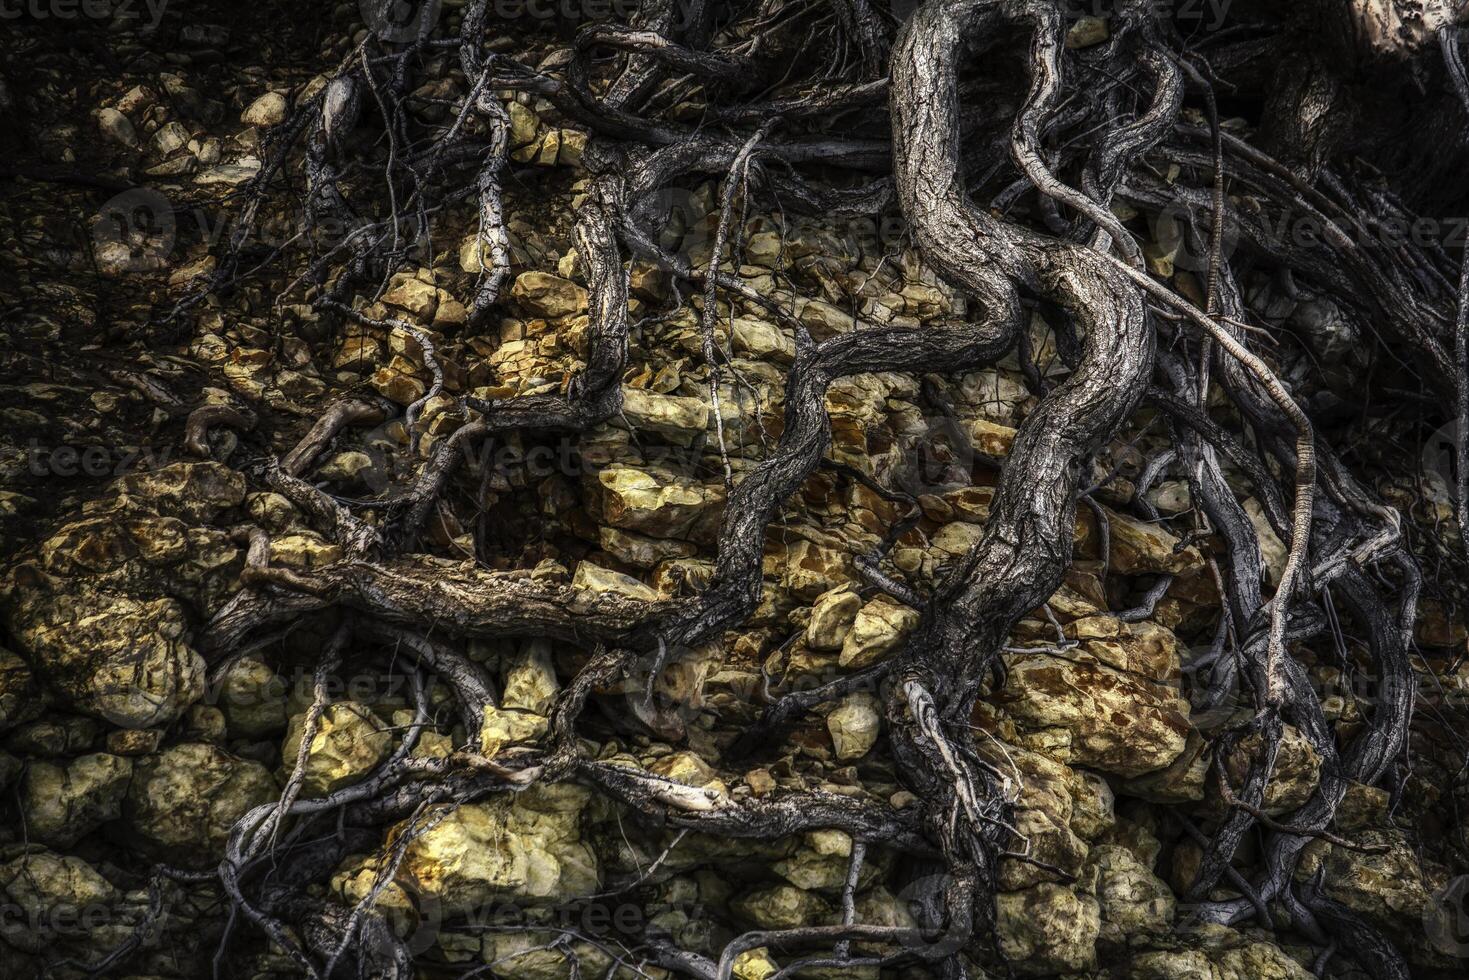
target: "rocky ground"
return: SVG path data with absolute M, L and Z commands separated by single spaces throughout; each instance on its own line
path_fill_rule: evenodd
M 922 805 L 894 762 L 883 664 L 920 626 L 918 603 L 981 538 L 1016 431 L 1075 360 L 1038 310 L 1022 345 L 988 367 L 955 374 L 860 372 L 826 390 L 830 448 L 763 533 L 759 603 L 742 623 L 696 645 L 651 646 L 586 689 L 573 747 L 602 776 L 515 781 L 523 760 L 556 738 L 560 706 L 622 625 L 710 588 L 730 492 L 774 453 L 788 422 L 786 381 L 801 345 L 880 326 L 953 327 L 974 311 L 911 247 L 895 209 L 852 221 L 743 209 L 738 279 L 766 302 L 719 298 L 710 363 L 702 289 L 641 258 L 628 265 L 628 345 L 618 414 L 574 434 L 508 431 L 482 442 L 451 441 L 498 402 L 565 391 L 599 349 L 575 214 L 600 187 L 583 162 L 589 134 L 543 97 L 503 91 L 509 141 L 504 197 L 510 280 L 485 318 L 474 307 L 487 257 L 472 182 L 395 241 L 397 265 L 339 316 L 306 271 L 352 233 L 303 227 L 301 173 L 286 172 L 242 223 L 278 140 L 363 37 L 358 6 L 168 2 L 161 17 L 20 18 L 3 26 L 0 229 L 6 331 L 0 337 L 0 540 L 5 562 L 0 667 L 0 975 L 263 978 L 308 975 L 299 958 L 323 906 L 380 921 L 396 943 L 360 925 L 361 942 L 408 951 L 422 977 L 671 977 L 670 948 L 729 960 L 739 980 L 769 980 L 804 954 L 768 941 L 727 947 L 750 931 L 851 923 L 911 927 L 905 944 L 941 948 L 953 938 L 921 908 L 944 884 L 944 863 L 847 825 L 729 836 L 669 813 L 759 811 L 796 792 L 881 806 L 895 839 Z M 1199 528 L 1162 412 L 1142 404 L 1093 459 L 1063 585 L 1018 622 L 969 725 L 1012 810 L 992 932 L 953 944 L 973 975 L 1280 980 L 1309 977 L 1322 949 L 1281 920 L 1224 926 L 1193 915 L 1196 904 L 1239 894 L 1229 876 L 1203 896 L 1191 892 L 1210 835 L 1225 822 L 1260 745 L 1218 736 L 1257 711 L 1248 688 L 1199 685 L 1220 634 L 1219 541 Z M 1416 704 L 1409 743 L 1378 785 L 1349 784 L 1330 831 L 1306 844 L 1294 876 L 1393 941 L 1418 977 L 1461 976 L 1469 963 L 1465 625 L 1457 529 L 1442 476 L 1402 470 L 1394 452 L 1423 460 L 1423 408 L 1406 393 L 1391 414 L 1340 418 L 1342 438 L 1407 524 L 1425 571 L 1410 660 Z M 1343 623 L 1293 650 L 1343 744 L 1371 722 L 1384 696 L 1358 622 Z M 1357 367 L 1364 348 L 1331 299 L 1257 270 L 1241 285 L 1273 296 L 1274 325 L 1327 376 Z M 1296 812 L 1321 785 L 1323 763 L 1310 738 L 1286 723 L 1261 813 L 1231 862 L 1247 878 L 1260 861 L 1268 821 Z M 723 185 L 714 179 L 664 199 L 663 245 L 697 268 L 710 263 Z M 466 455 L 391 564 L 365 562 L 355 534 L 387 530 L 446 444 Z M 450 126 L 468 86 L 450 57 L 430 53 L 407 102 L 416 124 Z M 1230 463 L 1224 476 L 1258 533 L 1272 587 L 1288 557 L 1254 474 Z M 318 836 L 339 842 L 325 871 L 261 923 L 248 913 Z M 876 962 L 877 943 L 857 941 L 800 977 L 941 976 L 931 964 Z M 516 20 L 491 47 L 532 66 L 563 64 L 570 31 Z M 1161 232 L 1146 247 L 1150 271 L 1198 297 L 1204 273 Z M 618 770 L 659 777 L 648 808 L 599 792 Z M 777 726 L 767 707 L 846 678 L 851 683 Z M 211 288 L 237 231 L 249 257 L 230 289 Z M 388 770 L 455 791 L 395 800 Z M 363 183 L 397 144 L 362 136 Z M 1327 974 L 1366 977 L 1372 964 L 1343 950 Z M 529 629 L 552 604 L 585 627 Z M 1107 28 L 1089 20 L 1071 31 L 1077 47 L 1100 42 Z M 486 779 L 506 779 L 515 792 L 462 792 Z M 1257 121 L 1233 116 L 1222 127 L 1248 139 Z M 1239 420 L 1223 398 L 1209 406 L 1222 426 Z M 864 570 L 879 553 L 889 589 Z M 335 409 L 351 417 L 313 441 Z

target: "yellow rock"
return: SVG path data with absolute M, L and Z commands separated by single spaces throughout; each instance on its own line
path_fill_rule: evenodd
M 358 782 L 369 773 L 388 752 L 393 741 L 391 735 L 368 707 L 356 702 L 344 701 L 328 705 L 322 713 L 308 751 L 302 791 L 305 796 L 324 796 L 336 789 Z M 283 768 L 287 777 L 294 767 L 304 731 L 305 713 L 292 716 L 282 748 Z

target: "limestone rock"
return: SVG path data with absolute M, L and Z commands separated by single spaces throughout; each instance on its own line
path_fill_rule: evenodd
M 1266 788 L 1263 810 L 1273 816 L 1281 816 L 1304 804 L 1314 791 L 1319 781 L 1321 761 L 1314 748 L 1294 726 L 1284 725 L 1274 767 Z M 1240 741 L 1225 762 L 1232 787 L 1244 786 L 1252 756 L 1262 748 L 1262 735 L 1257 732 Z
M 793 886 L 808 891 L 817 890 L 839 895 L 848 875 L 852 850 L 852 839 L 846 833 L 833 830 L 819 830 L 803 833 L 801 846 L 791 855 L 775 863 L 771 868 Z M 859 888 L 873 880 L 879 871 L 875 864 L 864 864 L 859 880 Z
M 1263 506 L 1256 497 L 1246 498 L 1242 506 L 1257 534 L 1265 567 L 1267 584 L 1273 588 L 1278 584 L 1283 573 L 1288 555 L 1288 549 L 1275 532 L 1264 512 Z
M 526 271 L 517 277 L 511 289 L 511 295 L 530 315 L 553 319 L 586 312 L 588 298 L 586 289 L 569 280 L 538 271 Z
M 235 757 L 215 746 L 201 743 L 183 743 L 136 761 L 124 811 L 131 832 L 139 838 L 144 847 L 167 860 L 205 863 L 217 859 L 234 823 L 250 809 L 276 798 L 279 788 L 264 765 Z
M 252 739 L 274 737 L 284 730 L 287 724 L 287 691 L 285 682 L 266 664 L 249 656 L 241 658 L 232 665 L 221 681 L 218 706 L 223 714 L 230 733 L 234 737 Z
M 1065 625 L 1064 632 L 1068 638 L 1080 641 L 1083 651 L 1103 663 L 1120 671 L 1142 675 L 1153 680 L 1166 681 L 1178 675 L 1183 646 L 1171 630 L 1152 622 L 1126 623 L 1111 615 L 1099 614 L 1079 618 Z
M 1070 827 L 1080 837 L 1089 841 L 1096 840 L 1111 829 L 1116 823 L 1114 791 L 1104 778 L 1094 773 L 1081 770 L 1073 770 L 1078 777 L 1071 787 L 1073 806 Z
M 701 398 L 676 396 L 624 385 L 622 389 L 623 413 L 634 429 L 656 433 L 679 445 L 690 446 L 705 433 L 710 421 L 710 404 Z
M 109 510 L 64 524 L 40 545 L 40 564 L 46 573 L 57 578 L 56 589 L 78 594 L 104 590 L 149 599 L 162 595 L 172 595 L 206 615 L 218 608 L 237 585 L 236 577 L 244 555 L 222 530 L 191 525 L 192 521 L 156 514 L 154 502 L 119 495 L 108 499 Z
M 732 974 L 736 980 L 769 980 L 778 973 L 779 967 L 770 957 L 767 946 L 742 952 L 732 964 Z
M 145 728 L 169 724 L 204 693 L 204 662 L 187 642 L 187 621 L 181 604 L 167 597 L 146 601 L 100 591 L 61 591 L 63 584 L 21 571 L 24 593 L 14 593 L 17 603 L 6 608 L 8 624 L 16 640 L 46 672 L 52 682 L 81 709 L 122 727 Z
M 1135 776 L 1168 766 L 1183 752 L 1188 734 L 1187 705 L 1170 689 L 1102 665 L 1029 654 L 1014 658 L 1001 699 L 1012 718 L 1034 728 L 1061 727 L 1071 732 L 1072 762 L 1123 776 Z
M 567 980 L 571 977 L 626 977 L 634 975 L 624 969 L 609 973 L 614 962 L 602 944 L 568 939 L 564 934 L 550 931 L 517 931 L 487 932 L 481 942 L 481 959 L 490 966 L 489 975 L 504 980 Z
M 856 616 L 851 629 L 844 638 L 839 664 L 846 669 L 860 669 L 877 662 L 900 645 L 919 621 L 919 613 L 885 596 L 878 596 L 863 606 Z
M 521 709 L 542 714 L 548 713 L 559 687 L 552 656 L 552 648 L 549 640 L 537 638 L 522 642 L 515 654 L 502 663 L 505 672 L 501 701 L 501 707 Z
M 395 276 L 389 289 L 382 297 L 382 302 L 406 310 L 420 323 L 427 324 L 433 320 L 439 302 L 438 291 L 434 285 L 408 273 Z M 403 333 L 400 327 L 397 334 Z
M 600 545 L 606 552 L 624 563 L 640 568 L 651 569 L 666 561 L 691 558 L 697 554 L 698 548 L 690 542 L 648 536 L 615 528 L 603 526 L 598 529 Z
M 761 929 L 787 929 L 805 925 L 825 925 L 832 914 L 832 907 L 819 896 L 785 884 L 750 892 L 731 903 L 731 912 Z
M 393 741 L 392 736 L 367 706 L 351 701 L 343 701 L 327 705 L 319 718 L 314 736 L 309 746 L 301 792 L 306 797 L 325 796 L 334 790 L 359 781 L 370 773 L 389 751 Z M 304 713 L 291 716 L 282 748 L 283 778 L 288 777 L 295 765 L 303 736 L 306 717 Z
M 1297 872 L 1298 880 L 1310 880 L 1323 863 L 1326 869 L 1324 889 L 1327 896 L 1341 903 L 1401 942 L 1412 943 L 1422 936 L 1424 917 L 1432 901 L 1424 884 L 1423 872 L 1408 841 L 1401 832 L 1394 830 L 1366 830 L 1350 835 L 1353 843 L 1386 846 L 1386 851 L 1371 853 L 1346 849 L 1318 840 L 1306 845 Z
M 85 946 L 93 921 L 110 919 L 110 909 L 118 897 L 116 889 L 94 869 L 79 857 L 39 850 L 16 857 L 0 866 L 0 888 L 8 914 L 0 922 L 0 938 L 13 947 L 33 954 L 43 952 L 52 943 L 65 940 L 68 944 Z
M 120 145 L 133 148 L 139 144 L 135 128 L 126 115 L 116 109 L 104 108 L 97 113 L 98 128 L 104 137 Z
M 353 450 L 334 454 L 315 470 L 315 478 L 335 483 L 350 484 L 358 480 L 363 473 L 372 470 L 376 463 L 370 455 L 360 451 Z
M 548 720 L 544 715 L 529 711 L 513 709 L 501 709 L 488 704 L 484 709 L 483 720 L 479 736 L 480 751 L 487 757 L 493 758 L 511 744 L 536 741 L 547 732 Z
M 1013 779 L 1015 796 L 1014 826 L 1029 840 L 1029 855 L 1074 876 L 1080 873 L 1088 854 L 1088 846 L 1072 828 L 1076 810 L 1075 796 L 1082 791 L 1079 776 L 1067 766 L 1035 751 L 1008 745 L 1001 748 L 985 739 L 981 744 L 981 752 L 990 763 Z M 1054 879 L 1051 873 L 1026 862 L 1004 859 L 1000 865 L 1000 888 L 1007 890 L 1018 890 Z
M 270 127 L 278 125 L 285 120 L 288 109 L 287 101 L 280 92 L 267 92 L 253 101 L 241 114 L 241 121 L 248 126 Z
M 1312 980 L 1312 974 L 1273 944 L 1262 942 L 1248 942 L 1228 949 L 1188 949 L 1175 952 L 1161 951 L 1143 953 L 1132 960 L 1128 980 Z
M 1108 510 L 1107 515 L 1110 532 L 1110 566 L 1115 572 L 1125 575 L 1148 573 L 1168 573 L 1187 576 L 1204 568 L 1203 558 L 1194 546 L 1174 550 L 1180 540 L 1158 524 L 1145 522 Z
M 790 363 L 795 358 L 795 341 L 776 325 L 748 317 L 736 317 L 733 322 L 732 340 L 735 350 L 744 353 L 753 358 L 767 359 L 780 363 Z
M 1102 17 L 1089 15 L 1080 17 L 1069 26 L 1065 41 L 1066 47 L 1074 49 L 1089 47 L 1106 41 L 1109 36 L 1108 21 Z
M 29 664 L 21 656 L 0 646 L 0 732 L 40 716 L 45 703 Z
M 1105 844 L 1094 847 L 1089 855 L 1087 869 L 1094 877 L 1093 892 L 1099 904 L 1102 922 L 1101 940 L 1120 946 L 1151 935 L 1162 935 L 1172 926 L 1176 901 L 1170 888 L 1138 860 L 1130 850 L 1119 845 Z
M 598 473 L 598 481 L 603 490 L 603 512 L 606 522 L 612 526 L 656 537 L 707 541 L 712 539 L 724 498 L 724 489 L 669 475 L 660 477 L 651 473 L 624 467 L 609 467 Z
M 1019 975 L 1038 976 L 1092 970 L 1097 962 L 1095 946 L 1101 927 L 1099 906 L 1096 900 L 1052 883 L 1043 883 L 1022 891 L 1001 893 L 997 897 L 997 932 L 1001 951 Z
M 132 774 L 132 762 L 128 759 L 105 753 L 95 753 L 76 758 L 64 767 L 47 761 L 34 760 L 30 763 L 21 790 L 21 806 L 27 833 L 36 840 L 51 846 L 68 847 L 106 822 L 118 818 Z
M 653 601 L 659 598 L 656 591 L 631 576 L 598 566 L 588 561 L 582 561 L 577 566 L 572 582 L 572 587 L 599 592 L 612 592 L 631 598 L 646 601 Z
M 781 557 L 784 585 L 799 599 L 812 601 L 822 594 L 836 587 L 853 582 L 854 572 L 850 555 L 839 549 L 801 539 L 791 543 Z
M 686 785 L 701 788 L 713 788 L 720 792 L 725 792 L 725 785 L 719 778 L 715 770 L 698 755 L 691 752 L 684 751 L 672 753 L 657 760 L 648 767 L 649 771 Z
M 245 499 L 245 480 L 242 474 L 222 464 L 210 461 L 197 463 L 172 463 L 157 470 L 131 474 L 118 480 L 114 486 L 118 492 L 149 500 L 162 514 L 196 522 L 212 521 L 223 509 L 240 506 Z
M 1127 795 L 1154 802 L 1169 803 L 1203 801 L 1210 762 L 1209 744 L 1199 730 L 1190 728 L 1183 751 L 1165 767 L 1125 781 L 1121 788 Z
M 837 758 L 843 761 L 855 760 L 866 754 L 877 740 L 881 727 L 880 705 L 876 698 L 866 693 L 857 693 L 846 696 L 826 717 L 827 727 L 834 744 Z
M 842 586 L 822 594 L 813 605 L 811 615 L 806 630 L 806 643 L 811 649 L 821 651 L 835 651 L 841 649 L 845 638 L 862 606 L 862 599 L 849 586 Z
M 581 823 L 590 792 L 570 783 L 537 784 L 526 791 L 456 808 L 409 843 L 399 873 L 400 881 L 416 893 L 438 901 L 446 914 L 472 911 L 493 900 L 560 901 L 596 892 L 601 877 L 595 853 L 582 839 Z

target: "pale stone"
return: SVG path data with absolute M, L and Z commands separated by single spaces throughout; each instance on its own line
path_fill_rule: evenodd
M 184 743 L 170 747 L 156 755 L 137 760 L 124 811 L 130 832 L 137 835 L 148 850 L 173 862 L 181 858 L 194 864 L 217 860 L 235 822 L 249 810 L 278 797 L 277 784 L 263 765 L 236 757 L 210 744 Z
M 1162 935 L 1170 929 L 1174 918 L 1176 901 L 1169 887 L 1138 860 L 1130 850 L 1119 845 L 1105 844 L 1093 848 L 1088 859 L 1088 870 L 1094 877 L 1093 892 L 1099 904 L 1103 939 L 1114 944 L 1121 944 L 1149 935 Z
M 679 445 L 691 446 L 697 438 L 704 434 L 709 425 L 710 404 L 700 398 L 667 395 L 644 389 L 623 385 L 623 414 L 634 429 L 644 429 L 658 434 Z
M 1378 849 L 1370 852 L 1343 848 L 1322 840 L 1314 840 L 1305 846 L 1296 874 L 1297 881 L 1309 881 L 1325 865 L 1324 894 L 1364 918 L 1371 924 L 1402 941 L 1421 935 L 1425 916 L 1431 914 L 1433 900 L 1425 887 L 1423 873 L 1411 844 L 1401 831 L 1393 829 L 1365 829 L 1349 835 L 1354 844 Z
M 582 561 L 577 566 L 572 582 L 572 587 L 599 592 L 611 592 L 630 598 L 645 601 L 653 601 L 659 598 L 656 591 L 631 576 L 601 567 L 587 561 Z
M 552 658 L 551 641 L 541 638 L 523 641 L 515 654 L 503 661 L 505 675 L 500 707 L 520 709 L 541 714 L 547 714 L 560 688 Z
M 1265 564 L 1266 578 L 1268 585 L 1273 588 L 1278 585 L 1285 568 L 1288 555 L 1288 549 L 1275 532 L 1264 512 L 1263 507 L 1257 498 L 1246 498 L 1242 506 L 1257 534 L 1263 559 Z
M 408 846 L 399 873 L 401 881 L 418 895 L 428 896 L 438 902 L 446 914 L 470 912 L 496 900 L 566 900 L 596 892 L 601 877 L 595 853 L 582 839 L 582 814 L 591 796 L 587 789 L 568 783 L 534 785 L 522 792 L 503 795 L 484 802 L 459 806 L 413 839 Z
M 1132 959 L 1128 980 L 1313 980 L 1313 974 L 1273 944 L 1262 942 L 1247 942 L 1232 949 L 1187 949 L 1173 952 L 1165 951 L 1145 952 Z
M 802 539 L 790 543 L 782 559 L 784 584 L 798 599 L 813 601 L 824 592 L 852 581 L 854 572 L 850 555 L 844 551 Z
M 790 929 L 805 925 L 826 924 L 832 913 L 831 905 L 816 895 L 785 884 L 754 891 L 732 902 L 731 909 L 736 915 L 762 929 Z
M 88 945 L 96 912 L 103 911 L 102 922 L 113 921 L 112 907 L 118 897 L 116 889 L 80 857 L 38 851 L 20 855 L 0 866 L 0 891 L 7 914 L 0 921 L 0 936 L 8 945 L 33 954 L 42 953 L 55 943 L 64 943 L 67 948 Z M 67 909 L 77 918 L 61 915 Z M 90 920 L 81 917 L 90 913 Z
M 375 768 L 389 750 L 394 739 L 368 707 L 357 702 L 343 701 L 327 705 L 320 715 L 314 735 L 309 745 L 302 786 L 303 795 L 309 797 L 325 796 L 334 790 L 359 781 Z M 306 715 L 302 713 L 291 716 L 282 746 L 282 766 L 286 777 L 294 769 L 304 732 Z
M 167 123 L 156 131 L 152 138 L 152 148 L 158 156 L 165 157 L 184 147 L 190 139 L 189 132 L 177 121 Z
M 492 705 L 486 705 L 479 737 L 480 751 L 487 757 L 493 758 L 505 748 L 513 744 L 537 741 L 547 732 L 548 719 L 543 715 L 534 712 L 515 709 L 502 710 Z
M 540 120 L 530 108 L 516 101 L 512 101 L 506 106 L 510 121 L 509 143 L 510 149 L 516 149 L 533 143 L 536 139 Z
M 280 535 L 271 539 L 269 559 L 271 567 L 284 567 L 301 571 L 319 569 L 341 560 L 343 553 L 341 547 L 328 542 L 312 532 Z
M 139 144 L 136 131 L 131 122 L 123 113 L 115 109 L 107 108 L 99 111 L 97 115 L 98 128 L 104 137 L 118 144 L 128 147 L 135 147 Z
M 1016 721 L 1034 728 L 1061 727 L 1071 731 L 1073 762 L 1103 771 L 1131 777 L 1166 767 L 1182 754 L 1189 731 L 1186 703 L 1170 688 L 1102 665 L 1029 654 L 1013 658 L 1006 685 L 998 699 Z
M 735 317 L 732 326 L 732 337 L 734 349 L 753 358 L 765 359 L 784 364 L 792 363 L 796 352 L 794 340 L 774 324 L 748 317 Z
M 1067 48 L 1076 49 L 1093 46 L 1109 39 L 1109 29 L 1107 20 L 1101 16 L 1087 15 L 1079 18 L 1072 24 L 1067 33 L 1065 43 Z
M 435 286 L 414 276 L 406 274 L 400 274 L 395 277 L 388 291 L 382 298 L 383 303 L 406 310 L 420 321 L 428 322 L 433 319 L 439 300 L 439 291 Z
M 675 538 L 691 540 L 709 540 L 713 534 L 724 499 L 724 489 L 679 478 L 668 477 L 660 478 L 643 471 L 621 467 L 609 467 L 598 472 L 598 480 L 604 492 L 603 510 L 606 523 L 614 527 L 638 532 L 654 537 Z
M 769 980 L 778 973 L 779 967 L 771 958 L 767 947 L 760 947 L 738 954 L 732 965 L 732 972 L 736 980 Z
M 1072 828 L 1076 813 L 1075 798 L 1082 791 L 1078 774 L 1067 766 L 1036 751 L 986 740 L 980 743 L 985 758 L 1011 780 L 1015 797 L 1014 824 L 1028 841 L 1027 854 L 1070 875 L 1079 875 L 1088 854 L 1088 846 Z M 1022 861 L 1003 860 L 1000 865 L 1000 888 L 1015 890 L 1054 880 L 1052 873 Z
M 278 125 L 285 120 L 288 109 L 287 101 L 280 92 L 267 92 L 253 101 L 241 114 L 241 121 L 248 126 L 270 127 Z
M 1180 542 L 1178 538 L 1156 523 L 1146 523 L 1107 509 L 1111 548 L 1109 559 L 1111 569 L 1118 574 L 1129 575 L 1148 573 L 1192 574 L 1204 568 L 1203 557 L 1193 545 L 1175 551 Z
M 1266 789 L 1262 809 L 1271 816 L 1282 816 L 1304 804 L 1316 790 L 1320 777 L 1321 760 L 1315 749 L 1295 726 L 1283 725 L 1278 750 Z M 1258 731 L 1239 741 L 1226 760 L 1226 770 L 1233 786 L 1244 786 L 1252 761 L 1263 748 L 1263 737 Z
M 21 808 L 27 834 L 45 844 L 67 848 L 106 822 L 117 819 L 132 775 L 132 761 L 115 755 L 96 753 L 74 758 L 65 767 L 41 760 L 31 760 L 21 790 Z
M 125 728 L 147 728 L 171 723 L 204 693 L 204 662 L 186 641 L 189 622 L 181 603 L 169 598 L 144 601 L 102 592 L 43 594 L 38 591 L 25 594 L 20 608 L 10 610 L 9 624 L 15 639 L 81 709 Z
M 1040 976 L 1058 973 L 1089 971 L 1096 966 L 1095 944 L 1101 928 L 1099 906 L 1094 898 L 1079 895 L 1054 883 L 1043 883 L 1022 891 L 1002 893 L 996 897 L 996 927 L 1001 951 L 1019 975 Z
M 876 741 L 881 729 L 880 705 L 876 698 L 866 693 L 857 693 L 846 696 L 835 709 L 828 714 L 826 721 L 839 760 L 846 761 L 860 758 L 868 752 Z
M 651 569 L 668 560 L 690 558 L 697 554 L 698 548 L 689 542 L 660 538 L 655 538 L 603 525 L 599 530 L 599 542 L 603 550 L 624 563 L 646 569 Z
M 614 963 L 604 944 L 571 939 L 563 933 L 537 930 L 514 930 L 506 932 L 487 931 L 479 945 L 479 956 L 489 967 L 489 975 L 504 980 L 564 980 L 576 976 L 586 978 L 623 977 L 635 975 L 623 970 L 608 973 Z
M 46 706 L 29 664 L 20 656 L 0 646 L 0 732 L 37 717 Z
M 361 451 L 352 450 L 335 454 L 319 467 L 314 475 L 316 479 L 345 483 L 355 482 L 364 472 L 371 470 L 375 465 L 372 457 Z
M 553 319 L 586 312 L 588 299 L 586 289 L 571 281 L 539 271 L 526 271 L 517 277 L 511 289 L 511 295 L 530 315 Z
M 256 739 L 277 736 L 287 725 L 287 692 L 285 682 L 265 663 L 247 656 L 235 662 L 224 676 L 220 687 L 219 704 L 230 733 L 234 737 Z
M 861 597 L 847 585 L 822 594 L 813 605 L 810 619 L 806 629 L 806 645 L 814 650 L 825 651 L 839 651 L 862 605 Z
M 851 629 L 844 638 L 840 658 L 840 666 L 849 669 L 861 669 L 881 660 L 884 656 L 899 647 L 919 621 L 919 613 L 885 596 L 878 596 L 863 606 L 856 616 Z

